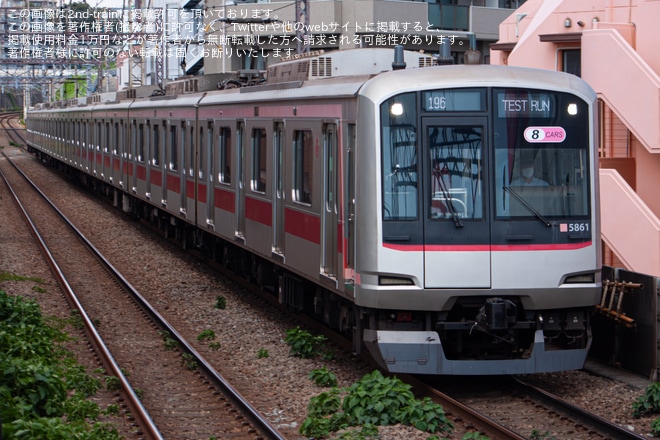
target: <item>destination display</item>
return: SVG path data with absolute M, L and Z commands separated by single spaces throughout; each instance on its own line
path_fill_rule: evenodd
M 496 94 L 497 110 L 497 116 L 500 118 L 541 117 L 552 117 L 556 111 L 556 104 L 555 97 L 546 93 L 521 93 L 518 89 L 510 92 L 505 91 Z
M 423 92 L 423 105 L 425 111 L 440 112 L 448 111 L 455 112 L 485 111 L 485 89 L 448 89 L 446 90 L 436 90 Z

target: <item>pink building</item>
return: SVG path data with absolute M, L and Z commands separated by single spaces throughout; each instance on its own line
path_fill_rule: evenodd
M 500 40 L 491 46 L 491 63 L 533 67 L 564 71 L 579 75 L 593 87 L 600 99 L 600 167 L 602 234 L 605 264 L 660 277 L 660 49 L 660 0 L 529 0 L 500 24 Z

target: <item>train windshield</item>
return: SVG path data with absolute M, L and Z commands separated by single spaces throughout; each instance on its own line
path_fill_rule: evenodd
M 548 224 L 552 219 L 589 218 L 589 111 L 586 102 L 568 93 L 511 88 L 477 89 L 437 90 L 399 95 L 385 102 L 381 107 L 383 216 L 384 221 L 447 220 L 461 228 L 466 221 L 482 221 L 489 217 L 488 210 L 497 221 L 537 219 Z
M 589 214 L 589 117 L 587 105 L 572 95 L 564 93 L 517 89 L 494 89 L 493 94 L 493 129 L 495 198 L 496 218 L 503 219 L 535 216 L 548 221 L 553 218 L 586 218 Z

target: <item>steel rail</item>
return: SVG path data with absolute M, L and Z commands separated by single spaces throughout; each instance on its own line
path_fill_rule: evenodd
M 11 160 L 9 162 L 13 165 L 69 226 L 122 286 L 140 305 L 152 318 L 155 322 L 168 332 L 186 351 L 192 355 L 209 378 L 238 406 L 243 409 L 252 424 L 267 437 L 274 440 L 287 440 L 284 436 L 255 408 L 198 352 L 192 346 L 139 292 L 101 253 L 36 186 Z
M 128 398 L 128 404 L 132 414 L 136 415 L 136 420 L 139 425 L 152 439 L 165 439 L 160 432 L 125 376 L 98 332 L 89 316 L 77 297 L 71 286 L 36 227 L 4 173 L 0 170 L 1 175 L 21 213 L 28 224 L 31 233 L 34 237 L 52 272 L 61 288 L 66 299 L 79 313 L 84 323 L 84 329 L 95 350 L 100 354 L 105 367 L 119 379 L 122 389 Z M 45 197 L 34 185 L 3 152 L 4 156 L 12 166 L 17 169 L 40 194 Z M 57 211 L 59 215 L 63 214 L 46 199 Z
M 506 440 L 527 440 L 527 437 L 522 436 L 516 432 L 502 425 L 485 415 L 456 400 L 419 379 L 413 376 L 405 375 L 401 375 L 400 378 L 415 388 L 416 391 L 433 399 L 440 402 L 443 407 L 460 416 L 465 419 L 475 421 L 475 428 L 481 431 L 491 439 Z
M 574 417 L 582 423 L 611 438 L 623 440 L 642 440 L 646 438 L 611 422 L 601 417 L 562 399 L 552 394 L 526 382 L 516 377 L 512 377 L 513 381 L 523 390 L 531 395 L 556 409 L 569 414 Z

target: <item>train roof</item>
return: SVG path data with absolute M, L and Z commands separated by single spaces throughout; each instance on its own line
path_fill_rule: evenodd
M 260 81 L 255 85 L 218 90 L 221 83 L 216 80 L 230 78 L 228 74 L 187 77 L 168 89 L 175 94 L 154 93 L 156 88 L 130 90 L 55 103 L 42 104 L 37 109 L 50 109 L 56 112 L 105 111 L 161 107 L 182 107 L 285 100 L 307 100 L 354 97 L 361 93 L 377 103 L 395 94 L 428 89 L 470 87 L 518 87 L 557 90 L 570 90 L 588 100 L 596 99 L 594 91 L 580 77 L 560 72 L 520 67 L 487 65 L 447 65 L 427 67 L 433 62 L 429 55 L 405 50 L 401 59 L 406 65 L 405 69 L 388 70 L 394 68 L 392 49 L 357 49 L 326 53 L 322 52 L 281 62 L 269 67 L 269 80 Z
M 421 69 L 401 70 L 386 72 L 369 80 L 362 89 L 360 93 L 378 101 L 396 94 L 419 90 L 445 88 L 476 87 L 515 87 L 564 91 L 570 91 L 578 94 L 588 100 L 594 100 L 596 95 L 592 88 L 582 79 L 574 75 L 556 71 L 514 66 L 484 65 L 454 65 L 438 66 Z
M 357 48 L 328 52 L 320 51 L 307 54 L 294 56 L 290 59 L 283 60 L 268 67 L 267 80 L 270 83 L 300 80 L 306 81 L 331 77 L 347 76 L 373 75 L 394 69 L 394 50 L 386 48 Z M 402 50 L 400 54 L 402 65 L 409 68 L 427 67 L 435 64 L 435 59 L 431 55 L 416 51 Z

